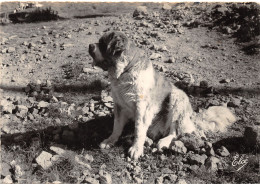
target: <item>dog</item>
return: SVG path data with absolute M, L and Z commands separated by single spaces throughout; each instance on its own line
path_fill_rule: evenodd
M 108 72 L 109 79 L 111 83 L 112 96 L 114 103 L 114 125 L 112 134 L 99 145 L 103 149 L 108 149 L 116 143 L 120 136 L 126 124 L 129 120 L 133 120 L 135 124 L 134 141 L 132 146 L 129 150 L 129 154 L 131 158 L 137 160 L 143 153 L 145 140 L 147 136 L 154 140 L 159 140 L 157 146 L 159 150 L 169 147 L 172 141 L 182 134 L 203 131 L 224 131 L 230 125 L 236 121 L 236 118 L 228 108 L 223 106 L 213 106 L 199 113 L 194 112 L 188 97 L 186 93 L 176 87 L 157 72 L 153 67 L 152 63 L 146 58 L 142 50 L 134 46 L 128 39 L 124 33 L 115 31 L 106 33 L 100 38 L 98 43 L 89 44 L 89 53 L 93 60 L 93 65 L 99 67 Z

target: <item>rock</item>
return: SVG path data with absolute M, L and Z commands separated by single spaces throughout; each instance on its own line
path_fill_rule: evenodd
M 36 162 L 45 170 L 49 168 L 54 164 L 51 162 L 52 154 L 49 153 L 45 151 L 42 151 L 40 155 L 36 158 Z
M 5 177 L 9 175 L 11 175 L 10 169 L 11 171 L 11 166 L 8 164 L 4 162 L 2 162 L 1 165 L 1 175 Z
M 75 155 L 75 162 L 89 169 L 91 169 L 91 166 L 87 163 L 85 161 L 83 157 L 79 155 Z
M 188 183 L 184 180 L 186 179 L 178 179 L 176 183 L 174 184 L 186 184 Z
M 15 107 L 12 103 L 12 102 L 5 99 L 2 99 L 0 103 L 0 110 L 4 112 L 5 113 L 10 113 L 11 114 L 15 108 Z
M 94 161 L 94 159 L 92 155 L 86 154 L 84 157 L 87 161 L 92 162 Z
M 7 125 L 9 124 L 5 125 L 2 127 L 2 131 L 7 134 L 10 134 L 11 133 L 11 129 L 9 125 Z
M 231 79 L 222 79 L 222 80 L 218 82 L 220 83 L 230 83 L 231 81 Z
M 218 149 L 217 149 L 216 153 L 221 156 L 225 157 L 230 155 L 229 151 L 223 146 L 222 146 Z
M 28 111 L 28 108 L 26 106 L 22 105 L 17 105 L 16 108 L 16 112 L 17 110 L 16 115 L 23 118 L 27 115 Z
M 172 8 L 168 3 L 164 3 L 162 7 L 163 10 L 171 10 Z
M 105 106 L 111 109 L 113 109 L 113 105 L 110 103 L 104 103 Z
M 183 142 L 181 141 L 173 141 L 172 143 L 171 150 L 172 150 L 177 153 L 184 154 L 187 152 L 187 148 L 185 147 Z
M 8 53 L 12 53 L 16 51 L 15 47 L 9 47 L 7 50 Z
M 258 126 L 249 126 L 245 128 L 243 139 L 245 144 L 246 148 L 250 148 L 259 147 L 260 145 L 260 127 Z
M 135 10 L 133 14 L 133 17 L 137 17 L 144 16 L 148 15 L 147 7 L 145 6 L 138 6 Z
M 218 170 L 218 163 L 220 163 L 220 160 L 217 158 L 213 156 L 209 157 L 205 162 L 205 165 L 206 169 L 210 172 L 214 172 Z
M 85 178 L 83 183 L 90 184 L 99 184 L 99 181 L 95 179 L 90 177 L 87 177 Z
M 40 101 L 38 104 L 38 108 L 47 108 L 49 105 L 49 103 L 44 101 Z
M 146 147 L 150 147 L 153 143 L 153 140 L 147 137 L 146 137 L 144 146 L 145 144 Z
M 100 172 L 99 170 L 100 179 L 99 177 L 100 184 L 112 184 L 112 178 L 111 174 L 108 173 L 102 170 Z
M 110 96 L 106 96 L 108 97 L 105 97 L 101 100 L 105 103 L 106 102 L 113 102 L 113 98 Z
M 227 104 L 228 107 L 239 107 L 241 103 L 241 100 L 238 98 L 234 98 L 232 97 L 231 99 Z
M 161 55 L 157 53 L 153 53 L 149 58 L 149 59 L 154 60 L 161 58 L 163 57 Z
M 7 175 L 2 181 L 3 181 L 3 184 L 12 184 L 13 182 L 11 175 Z
M 207 159 L 207 156 L 205 154 L 201 155 L 197 154 L 192 154 L 194 155 L 189 156 L 190 165 L 191 164 L 203 165 L 204 164 L 206 159 Z
M 55 152 L 57 154 L 61 156 L 65 156 L 66 157 L 65 155 L 67 155 L 67 151 L 59 147 L 53 146 L 51 146 L 50 149 L 51 150 Z
M 204 142 L 200 137 L 196 136 L 198 135 L 190 134 L 187 133 L 183 135 L 179 140 L 183 142 L 185 146 L 188 150 L 192 150 L 194 151 L 199 150 L 199 148 L 204 146 Z
M 164 62 L 166 63 L 175 63 L 176 61 L 177 60 L 173 57 L 169 58 L 169 59 Z
M 24 174 L 20 166 L 16 164 L 15 166 L 14 164 L 15 177 L 16 179 L 19 178 Z

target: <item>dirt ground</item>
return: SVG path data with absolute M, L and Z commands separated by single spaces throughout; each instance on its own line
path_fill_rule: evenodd
M 225 25 L 226 32 L 217 25 L 211 23 L 215 20 L 212 12 L 225 13 L 215 4 L 203 3 L 177 4 L 129 3 L 120 4 L 92 3 L 50 3 L 43 6 L 51 6 L 64 19 L 55 21 L 43 22 L 8 24 L 2 24 L 0 28 L 1 48 L 1 81 L 0 88 L 2 96 L 1 103 L 1 149 L 2 167 L 1 178 L 2 182 L 35 183 L 53 182 L 70 183 L 204 183 L 256 183 L 260 181 L 259 174 L 259 148 L 247 149 L 243 142 L 245 127 L 251 126 L 259 128 L 260 122 L 260 88 L 259 35 L 246 42 L 239 42 L 232 29 Z M 103 33 L 112 30 L 122 31 L 139 47 L 143 49 L 147 57 L 159 72 L 174 83 L 188 94 L 195 112 L 213 105 L 227 104 L 238 118 L 237 122 L 230 127 L 226 133 L 207 134 L 208 142 L 212 143 L 215 151 L 224 146 L 231 153 L 225 157 L 216 154 L 216 158 L 221 160 L 225 167 L 214 172 L 208 171 L 203 164 L 193 163 L 190 158 L 194 153 L 198 156 L 200 152 L 192 151 L 182 155 L 168 150 L 157 152 L 155 143 L 145 147 L 145 155 L 136 162 L 127 157 L 127 151 L 132 141 L 132 134 L 133 128 L 130 123 L 117 145 L 109 150 L 102 150 L 98 147 L 99 143 L 111 133 L 113 125 L 113 109 L 109 106 L 114 104 L 110 101 L 104 101 L 100 91 L 109 91 L 109 83 L 106 72 L 98 68 L 91 68 L 92 60 L 88 52 L 88 44 L 97 42 Z M 50 167 L 44 169 L 37 158 L 44 150 L 54 157 L 55 153 L 50 146 L 61 148 L 67 153 L 57 162 L 53 162 Z M 239 171 L 233 169 L 232 162 L 236 154 L 248 157 L 248 163 Z M 140 5 L 145 5 L 148 13 L 138 17 L 133 17 L 134 9 Z M 247 54 L 245 47 L 257 43 L 254 54 Z M 10 10 L 17 5 L 12 3 L 1 3 L 1 13 L 7 6 Z M 230 4 L 220 4 L 219 7 L 231 12 Z M 78 162 L 77 157 L 84 157 L 87 166 Z M 83 111 L 84 107 L 90 108 L 87 112 Z M 259 130 L 257 136 L 259 141 Z M 93 158 L 88 159 L 87 155 Z

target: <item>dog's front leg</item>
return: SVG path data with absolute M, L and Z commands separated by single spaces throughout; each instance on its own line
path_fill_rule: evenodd
M 104 149 L 108 149 L 116 143 L 119 137 L 122 133 L 124 127 L 128 120 L 127 115 L 121 107 L 117 104 L 115 104 L 114 107 L 114 122 L 113 131 L 109 138 L 105 139 L 100 145 L 101 148 Z
M 147 132 L 152 120 L 152 116 L 147 109 L 147 103 L 143 102 L 139 102 L 137 105 L 136 115 L 135 124 L 135 134 L 134 143 L 132 147 L 129 150 L 130 157 L 136 160 L 143 154 L 144 144 Z

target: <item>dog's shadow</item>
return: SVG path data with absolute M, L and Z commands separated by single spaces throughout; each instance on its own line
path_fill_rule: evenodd
M 99 117 L 88 121 L 83 123 L 81 122 L 73 122 L 78 125 L 72 129 L 71 126 L 51 126 L 45 129 L 26 132 L 25 133 L 5 134 L 2 135 L 1 138 L 2 145 L 7 147 L 13 145 L 20 145 L 28 147 L 30 146 L 33 139 L 36 138 L 40 139 L 41 146 L 43 150 L 47 149 L 53 145 L 62 145 L 71 150 L 78 151 L 82 150 L 82 149 L 86 150 L 99 149 L 100 143 L 111 135 L 113 128 L 113 116 L 108 116 L 104 117 Z M 125 128 L 121 136 L 116 145 L 123 148 L 125 153 L 132 143 L 134 128 L 133 123 L 128 123 Z

